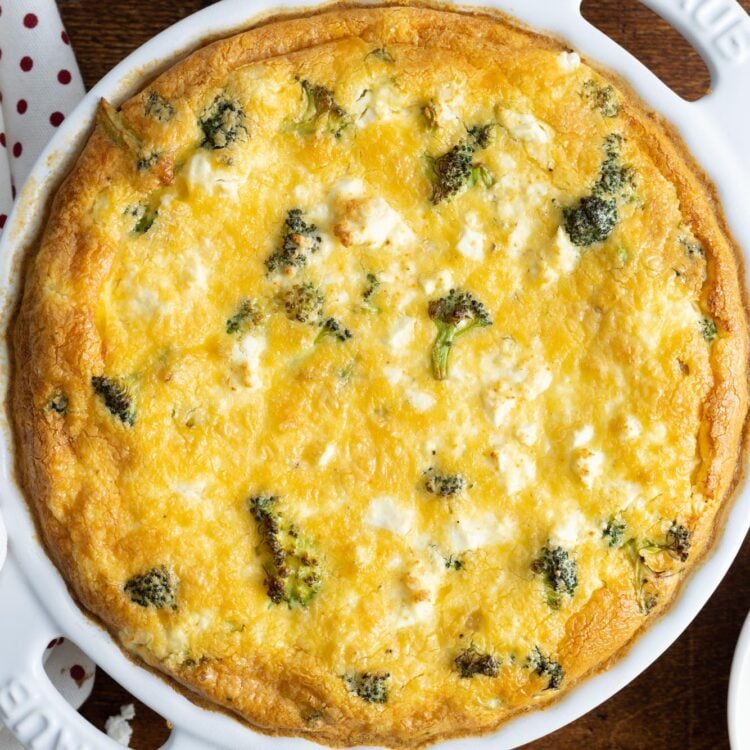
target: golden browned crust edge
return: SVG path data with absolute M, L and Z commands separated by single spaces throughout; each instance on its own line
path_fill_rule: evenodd
M 82 605 L 99 620 L 106 621 L 108 602 L 92 598 L 73 561 L 71 541 L 51 508 L 54 464 L 69 459 L 63 432 L 50 421 L 40 426 L 34 414 L 40 394 L 38 372 L 31 367 L 42 351 L 62 381 L 76 374 L 65 371 L 65 362 L 101 362 L 91 319 L 81 314 L 81 300 L 94 301 L 108 265 L 106 253 L 82 243 L 78 231 L 97 186 L 90 174 L 103 174 L 113 157 L 100 133 L 95 132 L 55 199 L 38 254 L 28 259 L 24 292 L 11 328 L 12 376 L 9 403 L 18 449 L 17 467 L 21 484 L 34 506 L 46 548 Z M 710 250 L 707 307 L 731 338 L 718 339 L 713 348 L 712 363 L 715 385 L 705 406 L 701 450 L 706 468 L 701 481 L 717 503 L 696 536 L 696 553 L 689 564 L 692 569 L 710 549 L 739 476 L 738 450 L 747 410 L 747 309 L 740 284 L 741 255 L 727 228 L 715 190 L 671 126 L 649 111 L 626 82 L 618 80 L 619 89 L 627 93 L 623 113 L 651 146 L 650 158 L 676 185 L 682 207 L 698 239 Z M 334 6 L 263 21 L 250 30 L 204 47 L 158 78 L 159 88 L 174 97 L 223 77 L 228 69 L 357 33 L 381 42 L 388 31 L 378 25 L 379 7 Z M 281 730 L 273 726 L 280 718 L 278 703 L 265 687 L 253 707 L 252 726 L 268 734 L 296 734 L 333 746 L 375 742 L 393 746 L 414 747 L 465 734 L 489 733 L 518 713 L 553 701 L 549 695 L 509 714 L 493 726 L 467 727 L 466 716 L 445 717 L 453 707 L 448 704 L 391 735 L 368 732 L 360 717 L 346 716 L 341 722 L 312 731 L 292 722 Z M 403 9 L 409 21 L 390 33 L 399 34 L 399 41 L 421 44 L 469 44 L 474 37 L 498 42 L 510 30 L 548 48 L 564 48 L 562 44 L 489 11 L 457 12 L 420 3 L 384 5 Z M 615 604 L 616 595 L 605 589 L 597 597 L 612 598 L 604 609 L 617 610 L 622 621 L 591 649 L 582 649 L 588 616 L 602 605 L 585 609 L 569 621 L 561 650 L 572 675 L 563 694 L 580 680 L 618 660 L 652 619 L 643 621 L 628 603 Z M 54 340 L 54 332 L 42 331 L 35 324 L 42 302 L 40 268 L 50 267 L 69 279 L 75 269 L 88 269 L 70 291 L 79 304 L 68 306 L 60 330 L 67 331 L 66 340 Z M 220 700 L 218 685 L 236 675 L 224 674 L 220 673 L 198 689 L 193 671 L 183 670 L 171 675 L 180 689 L 206 708 L 221 709 L 212 699 Z M 439 731 L 425 736 L 425 721 L 441 716 Z M 278 674 L 247 674 L 246 678 L 258 687 L 264 677 L 278 680 Z M 292 720 L 288 711 L 282 711 L 283 720 Z

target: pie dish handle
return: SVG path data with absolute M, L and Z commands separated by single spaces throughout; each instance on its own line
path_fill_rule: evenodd
M 0 653 L 0 720 L 24 746 L 38 750 L 51 750 L 64 747 L 70 750 L 122 750 L 122 746 L 102 733 L 82 717 L 55 688 L 44 670 L 42 656 L 48 644 L 61 633 L 24 578 L 13 555 L 9 554 L 0 573 Z
M 741 156 L 746 168 L 750 168 L 750 139 L 747 132 L 747 122 L 750 115 L 750 99 L 748 95 L 750 84 L 750 17 L 737 0 L 639 0 L 666 20 L 688 39 L 700 53 L 709 69 L 711 77 L 711 90 L 706 96 L 689 105 L 701 111 L 711 120 L 718 131 L 728 137 L 734 154 Z

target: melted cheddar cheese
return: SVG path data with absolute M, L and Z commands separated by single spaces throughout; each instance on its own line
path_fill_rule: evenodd
M 621 649 L 670 597 L 687 562 L 704 548 L 731 475 L 739 439 L 735 422 L 715 437 L 713 398 L 744 415 L 744 325 L 729 247 L 684 160 L 627 93 L 562 46 L 496 20 L 417 8 L 342 11 L 272 24 L 207 48 L 158 79 L 116 112 L 107 108 L 63 194 L 31 269 L 17 331 L 31 374 L 17 376 L 27 477 L 38 490 L 48 542 L 81 599 L 109 626 L 126 649 L 266 731 L 302 734 L 327 742 L 417 745 L 445 735 L 487 731 L 521 708 L 543 703 Z M 466 292 L 485 320 L 448 344 L 448 372 L 439 379 L 431 358 L 440 327 L 435 304 Z M 459 330 L 478 312 L 452 311 Z M 724 456 L 723 480 L 715 479 L 717 456 Z M 438 194 L 440 179 L 451 181 L 447 198 Z M 718 383 L 731 381 L 732 403 Z

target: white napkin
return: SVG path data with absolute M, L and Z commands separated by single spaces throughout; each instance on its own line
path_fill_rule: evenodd
M 54 0 L 11 0 L 0 5 L 0 91 L 2 95 L 0 113 L 0 230 L 4 224 L 16 193 L 22 186 L 38 155 L 59 126 L 83 96 L 84 89 L 76 61 Z
M 0 4 L 0 233 L 5 224 L 17 191 L 21 189 L 37 157 L 55 131 L 84 95 L 84 88 L 72 49 L 53 0 L 11 0 Z M 78 708 L 89 695 L 93 686 L 95 669 L 94 663 L 73 644 L 63 639 L 57 639 L 48 646 L 43 656 L 47 672 L 59 691 L 72 706 Z M 21 746 L 0 723 L 0 750 L 21 750 Z M 5 561 L 7 544 L 5 527 L 0 514 L 0 569 Z M 11 612 L 0 616 L 12 616 Z

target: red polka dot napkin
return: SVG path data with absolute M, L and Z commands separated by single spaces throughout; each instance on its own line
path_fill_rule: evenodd
M 4 224 L 16 193 L 22 186 L 37 157 L 55 131 L 84 95 L 84 89 L 72 49 L 53 0 L 0 0 L 0 230 Z
M 54 0 L 0 0 L 0 232 L 5 223 L 17 191 L 21 188 L 37 157 L 57 129 L 83 96 L 84 90 L 76 62 Z M 61 638 L 50 643 L 43 656 L 48 675 L 66 700 L 77 708 L 89 695 L 93 685 L 95 670 L 94 663 L 73 644 Z M 22 747 L 0 723 L 0 750 L 18 750 Z M 6 532 L 0 515 L 0 569 L 6 558 Z

